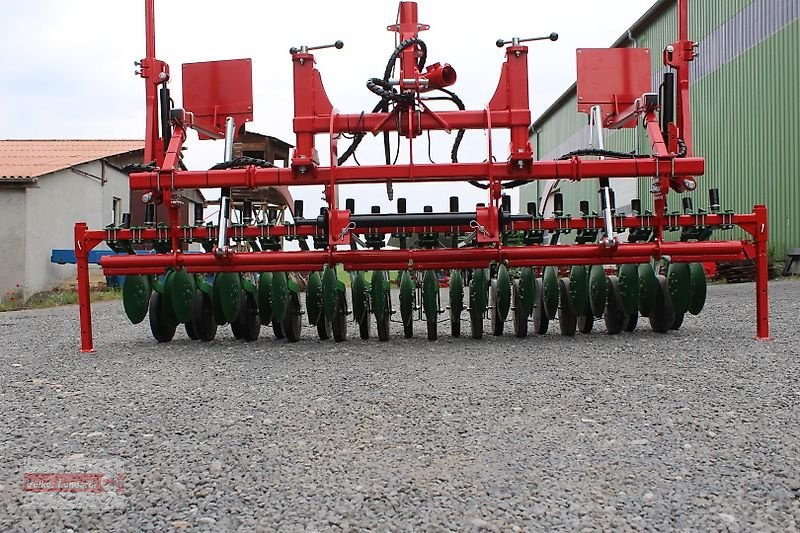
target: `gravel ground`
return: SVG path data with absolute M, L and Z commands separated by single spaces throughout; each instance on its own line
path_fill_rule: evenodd
M 397 323 L 390 343 L 352 339 L 340 344 L 315 340 L 315 331 L 305 327 L 303 342 L 291 345 L 266 337 L 248 345 L 234 340 L 227 327 L 213 343 L 190 342 L 181 330 L 170 345 L 155 345 L 146 324 L 129 325 L 118 302 L 94 305 L 97 354 L 78 355 L 77 307 L 0 314 L 2 387 L 0 397 L 0 529 L 227 530 L 450 530 L 628 529 L 637 530 L 797 530 L 800 526 L 800 281 L 771 283 L 773 342 L 755 342 L 753 284 L 710 286 L 708 306 L 700 317 L 688 317 L 681 331 L 658 336 L 644 322 L 634 334 L 606 336 L 601 321 L 592 335 L 568 339 L 558 336 L 555 322 L 546 337 L 425 340 L 421 324 L 413 341 L 403 339 Z M 48 471 L 124 473 L 124 492 L 70 497 L 22 492 L 23 473 Z

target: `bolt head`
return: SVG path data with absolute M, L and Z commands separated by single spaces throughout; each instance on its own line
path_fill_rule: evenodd
M 668 45 L 666 48 L 667 52 L 669 53 L 673 53 L 674 51 L 674 46 L 672 45 Z

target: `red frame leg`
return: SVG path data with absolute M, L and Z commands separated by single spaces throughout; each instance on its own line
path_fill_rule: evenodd
M 88 257 L 90 249 L 85 237 L 88 228 L 85 223 L 80 222 L 75 224 L 75 253 L 77 268 L 77 282 L 80 324 L 81 334 L 81 352 L 86 353 L 94 353 L 93 343 L 92 324 L 90 294 Z
M 766 206 L 757 204 L 754 208 L 754 212 L 756 216 L 756 225 L 754 237 L 756 250 L 756 312 L 757 340 L 771 340 L 769 333 L 768 277 L 768 235 L 767 212 Z

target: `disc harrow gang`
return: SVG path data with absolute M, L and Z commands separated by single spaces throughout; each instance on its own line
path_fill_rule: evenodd
M 132 195 L 140 194 L 145 205 L 143 221 L 124 213 L 122 223 L 91 231 L 80 221 L 75 228 L 82 352 L 93 351 L 88 252 L 104 242 L 114 253 L 99 260 L 105 275 L 125 275 L 122 293 L 125 315 L 136 325 L 148 317 L 153 337 L 161 343 L 173 340 L 180 324 L 190 339 L 210 343 L 227 324 L 236 339 L 250 343 L 269 335 L 292 343 L 309 336 L 340 343 L 350 337 L 386 341 L 395 336 L 462 337 L 546 335 L 555 320 L 560 334 L 568 337 L 601 331 L 617 336 L 635 331 L 645 316 L 652 330 L 663 334 L 683 327 L 687 316 L 701 313 L 707 296 L 706 267 L 718 261 L 754 260 L 756 265 L 756 337 L 769 339 L 767 300 L 767 213 L 763 204 L 743 215 L 721 209 L 719 189 L 708 190 L 708 208 L 693 208 L 706 160 L 694 154 L 688 100 L 690 66 L 697 46 L 688 37 L 688 0 L 677 0 L 678 40 L 663 49 L 665 72 L 659 91 L 653 91 L 649 49 L 578 50 L 578 111 L 587 114 L 591 144 L 553 160 L 540 160 L 529 139 L 528 41 L 558 40 L 558 34 L 496 41 L 505 54 L 496 88 L 487 105 L 470 111 L 452 88 L 458 77 L 450 63 L 428 63 L 429 49 L 419 35 L 430 28 L 419 22 L 416 2 L 400 1 L 396 23 L 388 27 L 397 41 L 382 75 L 367 80 L 367 89 L 379 99 L 370 112 L 339 113 L 328 98 L 313 51 L 342 45 L 292 47 L 289 52 L 294 84 L 294 146 L 285 167 L 274 166 L 268 149 L 261 159 L 253 156 L 244 126 L 254 118 L 251 59 L 184 64 L 182 108 L 176 107 L 169 90 L 170 68 L 155 55 L 154 1 L 145 0 L 146 54 L 137 73 L 145 80 L 147 121 L 143 164 L 127 167 Z M 423 188 L 430 182 L 465 183 L 485 191 L 486 200 L 461 211 L 458 196 L 451 197 L 448 212 L 436 212 L 431 205 L 410 213 L 406 197 L 396 199 L 396 212 L 357 212 L 355 200 L 338 198 L 339 185 L 385 183 L 389 200 L 394 200 L 394 183 L 414 183 Z M 186 170 L 182 157 L 189 128 L 203 139 L 225 139 L 223 161 L 207 170 Z M 454 132 L 450 163 L 414 163 L 414 144 L 430 140 L 429 131 Z M 219 189 L 218 220 L 204 224 L 203 206 L 195 208 L 193 224 L 185 220 L 184 189 Z M 598 180 L 597 212 L 591 211 L 592 198 L 580 201 L 577 216 L 566 212 L 560 182 Z M 611 151 L 602 145 L 609 129 L 642 128 L 648 153 Z M 487 151 L 474 162 L 459 161 L 459 146 L 466 130 L 482 130 L 488 138 Z M 359 164 L 354 155 L 368 133 L 383 137 L 386 164 Z M 645 198 L 625 198 L 618 210 L 611 179 L 649 179 Z M 548 193 L 514 213 L 507 190 L 539 181 Z M 303 201 L 293 200 L 288 188 L 309 187 L 324 194 L 319 214 L 304 216 Z M 508 130 L 508 153 L 494 153 L 492 131 Z M 407 146 L 409 162 L 399 162 L 391 153 L 392 136 Z M 322 164 L 316 140 L 325 134 L 330 165 Z M 731 228 L 748 237 L 739 241 L 718 237 Z M 666 200 L 680 194 L 681 211 L 669 211 Z M 349 146 L 340 150 L 340 139 L 349 139 Z
M 435 271 L 402 272 L 400 284 L 406 283 L 408 290 L 399 291 L 400 313 L 394 308 L 389 272 L 375 270 L 368 277 L 366 272 L 353 272 L 349 307 L 345 287 L 335 276 L 335 268 L 309 273 L 307 277 L 304 308 L 300 303 L 303 297 L 296 283 L 285 273 L 263 273 L 256 284 L 253 274 L 236 274 L 216 277 L 226 290 L 214 291 L 201 275 L 187 275 L 191 282 L 177 283 L 184 271 L 171 271 L 160 279 L 155 276 L 127 276 L 123 286 L 123 303 L 126 314 L 133 323 L 141 322 L 141 291 L 147 292 L 151 331 L 158 343 L 173 340 L 178 324 L 184 324 L 188 337 L 208 342 L 215 338 L 219 326 L 229 323 L 235 339 L 254 341 L 259 338 L 262 324 L 276 324 L 275 337 L 292 343 L 300 340 L 303 326 L 315 331 L 320 340 L 335 339 L 338 343 L 347 339 L 346 321 L 352 321 L 361 339 L 368 340 L 375 334 L 381 342 L 389 340 L 392 317 L 401 325 L 406 337 L 413 337 L 413 320 L 424 321 L 428 340 L 438 339 L 440 322 L 449 320 L 451 336 L 460 337 L 462 321 L 469 321 L 470 336 L 477 339 L 483 337 L 487 323 L 493 336 L 502 336 L 508 322 L 516 337 L 547 333 L 549 321 L 558 320 L 561 335 L 574 336 L 576 332 L 591 333 L 595 321 L 603 319 L 608 335 L 634 331 L 640 315 L 648 317 L 653 330 L 662 333 L 681 328 L 685 313 L 698 314 L 705 303 L 706 277 L 699 263 L 661 263 L 621 266 L 615 269 L 598 268 L 594 265 L 574 266 L 560 278 L 555 267 L 510 269 L 504 263 L 494 268 L 450 271 L 448 290 L 448 305 L 443 308 L 440 296 L 440 284 Z M 213 309 L 233 311 L 218 321 Z M 603 288 L 596 297 L 588 287 L 592 283 Z M 333 284 L 332 289 L 323 289 L 323 280 Z M 653 283 L 638 283 L 639 279 L 652 279 Z M 470 306 L 464 309 L 465 292 Z M 642 302 L 651 302 L 643 309 Z M 447 319 L 438 316 L 447 312 Z

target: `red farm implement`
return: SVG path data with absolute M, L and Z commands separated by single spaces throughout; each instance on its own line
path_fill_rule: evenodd
M 663 333 L 680 327 L 686 313 L 699 314 L 707 297 L 703 262 L 755 259 L 757 267 L 757 338 L 768 339 L 766 207 L 760 205 L 747 215 L 720 210 L 718 191 L 711 189 L 709 209 L 695 209 L 685 197 L 682 213 L 667 212 L 666 193 L 694 191 L 706 165 L 704 159 L 693 154 L 689 105 L 689 67 L 697 47 L 688 37 L 688 0 L 678 0 L 678 39 L 662 52 L 667 71 L 661 91 L 652 93 L 649 53 L 639 49 L 579 50 L 579 111 L 586 113 L 599 145 L 552 160 L 536 160 L 529 139 L 528 40 L 517 38 L 496 43 L 506 50 L 497 88 L 484 109 L 468 110 L 450 88 L 457 80 L 450 64 L 428 64 L 415 2 L 401 2 L 397 23 L 388 27 L 398 39 L 383 76 L 370 79 L 366 86 L 379 100 L 370 113 L 340 114 L 329 100 L 312 52 L 319 47 L 300 47 L 289 50 L 294 75 L 295 145 L 288 167 L 279 168 L 260 158 L 234 157 L 232 146 L 253 116 L 251 63 L 248 59 L 183 65 L 183 108 L 174 108 L 169 93 L 170 67 L 155 56 L 154 0 L 146 0 L 147 52 L 139 71 L 146 84 L 146 138 L 144 164 L 129 169 L 130 187 L 148 203 L 144 222 L 89 230 L 84 222 L 75 225 L 82 351 L 93 350 L 87 252 L 104 242 L 117 253 L 100 259 L 105 275 L 124 275 L 123 299 L 126 313 L 134 324 L 148 317 L 155 339 L 169 342 L 181 323 L 191 338 L 213 340 L 218 326 L 229 323 L 237 339 L 256 340 L 262 324 L 271 324 L 277 337 L 297 341 L 304 321 L 324 339 L 344 340 L 351 317 L 363 338 L 370 337 L 373 318 L 381 341 L 389 339 L 389 323 L 394 316 L 410 338 L 415 320 L 425 320 L 428 338 L 435 339 L 441 314 L 448 315 L 452 335 L 460 335 L 463 315 L 474 338 L 482 338 L 486 318 L 495 336 L 511 321 L 515 335 L 526 336 L 530 324 L 541 335 L 556 318 L 564 335 L 591 331 L 594 320 L 604 318 L 609 333 L 634 330 L 641 315 L 648 318 L 653 330 Z M 451 198 L 449 212 L 408 212 L 404 198 L 397 199 L 397 213 L 356 213 L 352 200 L 340 208 L 337 185 L 385 183 L 391 200 L 393 183 L 468 182 L 486 191 L 486 202 L 460 211 L 457 197 Z M 581 216 L 565 215 L 562 196 L 556 193 L 552 217 L 532 202 L 524 214 L 512 214 L 507 190 L 539 180 L 598 180 L 601 210 L 597 215 L 581 204 Z M 414 163 L 413 141 L 429 131 L 483 130 L 489 139 L 484 163 L 457 162 L 458 133 L 450 164 Z M 348 163 L 365 134 L 386 135 L 391 132 L 408 140 L 410 163 L 360 166 Z M 225 161 L 208 170 L 186 170 L 180 160 L 188 129 L 196 129 L 202 138 L 226 139 Z M 216 188 L 221 193 L 219 223 L 208 225 L 181 220 L 181 189 Z M 634 200 L 628 213 L 617 211 L 610 178 L 651 178 L 652 212 Z M 603 130 L 627 127 L 644 128 L 651 147 L 649 154 L 613 152 L 602 147 Z M 293 202 L 287 187 L 310 187 L 323 189 L 326 205 L 317 216 L 304 217 L 302 202 Z M 751 240 L 709 240 L 715 231 L 739 226 Z M 495 158 L 492 130 L 509 130 L 509 151 Z M 390 296 L 389 271 L 399 271 L 399 309 Z M 432 93 L 455 103 L 458 110 L 434 110 Z M 330 165 L 321 165 L 316 140 L 325 135 Z M 448 306 L 440 301 L 442 271 L 449 273 Z M 350 273 L 350 298 L 336 271 L 342 268 Z M 576 244 L 559 244 L 559 235 L 574 233 Z M 167 211 L 166 221 L 154 220 L 157 204 Z M 340 155 L 338 142 L 345 134 L 353 138 Z M 286 240 L 298 241 L 299 250 L 284 250 Z M 203 252 L 188 253 L 191 244 L 202 245 Z M 668 232 L 680 232 L 680 241 L 667 239 Z M 399 246 L 387 246 L 389 235 Z M 557 40 L 555 33 L 538 39 Z

